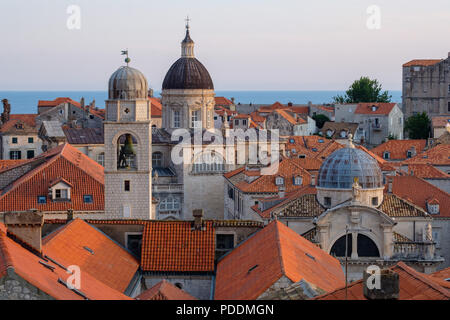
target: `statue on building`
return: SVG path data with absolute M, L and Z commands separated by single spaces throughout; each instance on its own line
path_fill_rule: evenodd
M 359 184 L 359 180 L 356 176 L 354 179 L 354 181 L 352 187 L 352 201 L 355 202 L 361 202 L 361 185 Z
M 429 222 L 426 226 L 425 240 L 428 241 L 433 241 L 432 230 L 431 222 L 430 224 Z

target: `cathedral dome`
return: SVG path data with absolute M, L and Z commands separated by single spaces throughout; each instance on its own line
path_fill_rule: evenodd
M 116 71 L 112 74 L 109 80 L 109 100 L 121 99 L 125 100 L 140 99 L 147 99 L 148 91 L 148 83 L 145 77 L 139 70 L 132 68 L 128 66 L 122 66 Z
M 162 89 L 208 89 L 213 90 L 214 88 L 210 74 L 201 62 L 194 57 L 194 41 L 190 38 L 189 29 L 189 25 L 186 25 L 186 34 L 185 38 L 182 42 L 182 51 L 181 58 L 179 59 L 171 66 L 164 79 Z
M 383 187 L 382 180 L 382 174 L 379 166 L 376 160 L 362 150 L 350 147 L 337 150 L 325 159 L 319 170 L 317 186 L 322 188 L 335 189 L 351 189 L 356 177 L 362 189 L 370 189 Z

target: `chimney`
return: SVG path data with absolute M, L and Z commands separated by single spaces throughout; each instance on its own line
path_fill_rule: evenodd
M 41 254 L 42 244 L 42 227 L 44 223 L 43 215 L 36 210 L 30 210 L 32 211 L 20 212 L 6 212 L 4 215 L 4 222 L 7 228 L 9 236 L 14 239 L 18 242 L 27 247 Z
M 67 213 L 66 223 L 68 223 L 73 220 L 73 209 L 69 209 L 68 208 Z
M 195 209 L 193 210 L 194 224 L 194 229 L 196 230 L 200 230 L 202 229 L 203 213 L 203 209 Z
M 393 300 L 399 298 L 399 275 L 393 271 L 388 269 L 379 270 L 379 274 L 376 269 L 371 272 L 367 270 L 363 272 L 363 293 L 365 297 L 369 300 Z

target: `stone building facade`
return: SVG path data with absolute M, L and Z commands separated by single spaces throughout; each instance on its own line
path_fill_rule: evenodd
M 446 59 L 420 60 L 413 60 L 403 65 L 402 88 L 402 106 L 405 119 L 417 113 L 426 112 L 429 117 L 440 115 L 450 114 L 450 53 Z

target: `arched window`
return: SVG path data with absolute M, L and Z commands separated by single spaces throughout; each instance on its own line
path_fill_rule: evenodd
M 378 248 L 374 242 L 369 237 L 362 234 L 357 234 L 357 251 L 358 257 L 378 257 L 380 256 Z M 330 251 L 330 254 L 337 257 L 345 257 L 345 240 L 346 236 L 344 235 L 337 240 L 333 245 Z M 352 251 L 352 234 L 349 233 L 347 243 L 347 257 L 351 257 Z
M 162 167 L 163 163 L 163 154 L 160 152 L 154 152 L 152 155 L 152 167 Z
M 213 151 L 207 151 L 209 152 L 204 152 L 195 159 L 193 166 L 193 172 L 196 173 L 220 172 L 225 171 L 225 166 L 223 158 L 218 154 Z
M 159 207 L 159 211 L 162 212 L 172 211 L 176 211 L 180 210 L 180 203 L 178 198 L 171 197 L 167 197 L 160 202 Z
M 135 170 L 138 168 L 137 159 L 137 151 L 138 151 L 136 138 L 131 135 L 132 134 L 127 133 L 122 135 L 118 138 L 117 145 L 117 168 L 120 170 Z

